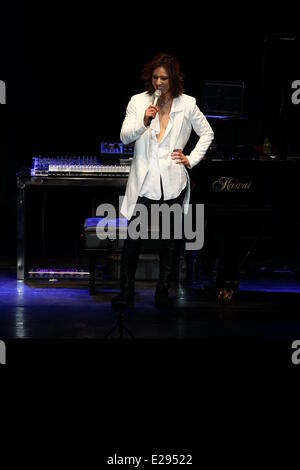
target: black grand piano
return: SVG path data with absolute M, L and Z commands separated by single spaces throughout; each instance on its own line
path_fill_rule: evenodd
M 205 203 L 205 214 L 206 224 L 204 248 L 201 253 L 202 261 L 211 266 L 216 256 L 221 262 L 219 269 L 222 284 L 224 277 L 235 280 L 238 276 L 241 269 L 251 270 L 265 267 L 271 270 L 279 267 L 289 266 L 293 269 L 299 269 L 300 257 L 299 237 L 300 233 L 300 159 L 285 161 L 269 159 L 260 160 L 234 160 L 220 161 L 204 160 L 194 167 L 190 173 L 192 187 L 191 202 Z
M 270 159 L 264 160 L 255 160 L 241 159 L 216 161 L 208 157 L 190 170 L 191 188 L 191 202 L 205 204 L 205 236 L 204 247 L 201 251 L 202 258 L 210 258 L 212 263 L 216 255 L 224 259 L 230 272 L 224 276 L 236 277 L 238 269 L 250 263 L 251 259 L 262 260 L 280 258 L 283 263 L 299 263 L 300 201 L 299 192 L 300 160 L 284 161 Z M 46 190 L 52 193 L 47 199 L 55 204 L 55 210 L 59 211 L 65 200 L 69 198 L 71 203 L 75 193 L 82 205 L 85 199 L 78 195 L 80 191 L 90 191 L 94 200 L 93 208 L 101 202 L 110 202 L 120 195 L 124 194 L 128 172 L 128 168 L 123 167 L 99 173 L 97 168 L 97 176 L 83 173 L 75 175 L 62 172 L 56 175 L 19 173 L 17 178 L 18 194 L 18 279 L 26 279 L 26 253 L 28 246 L 35 247 L 34 237 L 40 238 L 40 221 L 37 228 L 34 222 L 41 217 L 37 212 L 42 212 L 43 205 L 32 211 L 30 205 L 37 204 L 37 190 L 42 191 L 39 196 L 42 200 Z M 78 207 L 74 208 L 74 215 L 70 209 L 68 216 L 70 220 L 78 216 Z M 72 239 L 72 234 L 68 233 L 68 238 Z M 65 228 L 66 235 L 69 224 Z M 51 227 L 54 234 L 56 229 Z M 64 164 L 69 164 L 65 159 Z M 55 213 L 54 223 L 57 218 Z

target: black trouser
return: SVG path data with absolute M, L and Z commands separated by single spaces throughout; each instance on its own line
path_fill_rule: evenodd
M 179 252 L 181 240 L 174 238 L 174 221 L 171 216 L 170 231 L 170 239 L 162 239 L 161 232 L 162 226 L 161 213 L 160 215 L 159 227 L 160 233 L 160 252 L 159 275 L 157 286 L 157 291 L 169 288 L 174 269 L 177 256 Z M 128 236 L 124 243 L 121 260 L 121 291 L 130 294 L 134 292 L 134 279 L 143 242 L 142 238 L 133 239 Z M 151 206 L 154 205 L 167 204 L 169 207 L 176 203 L 182 205 L 184 199 L 186 188 L 184 189 L 177 198 L 165 201 L 163 198 L 163 190 L 161 200 L 154 200 L 144 197 L 139 197 L 136 204 L 144 204 L 146 207 L 150 216 L 151 212 Z M 128 229 L 131 222 L 139 215 L 135 215 L 129 220 Z

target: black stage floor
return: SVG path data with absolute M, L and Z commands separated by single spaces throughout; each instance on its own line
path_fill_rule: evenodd
M 175 303 L 175 308 L 171 315 L 157 311 L 154 306 L 154 282 L 136 282 L 136 303 L 134 308 L 124 314 L 124 323 L 130 330 L 136 339 L 159 339 L 163 338 L 174 339 L 221 339 L 291 341 L 300 338 L 300 279 L 283 279 L 262 278 L 249 280 L 241 280 L 237 305 L 223 306 L 218 304 L 214 290 L 207 290 L 200 286 L 182 286 L 177 290 L 170 290 Z M 117 319 L 116 314 L 111 308 L 110 300 L 118 291 L 118 284 L 110 282 L 105 285 L 99 285 L 95 296 L 89 296 L 86 280 L 60 280 L 55 283 L 44 280 L 17 281 L 14 268 L 0 270 L 0 338 L 104 338 Z M 118 337 L 118 331 L 111 337 Z
M 244 384 L 248 392 L 261 390 L 269 391 L 289 383 L 280 373 L 292 371 L 292 380 L 300 367 L 292 362 L 293 342 L 300 341 L 300 279 L 271 278 L 241 279 L 237 305 L 219 306 L 214 291 L 198 286 L 182 286 L 170 292 L 175 302 L 174 312 L 168 314 L 160 312 L 154 308 L 154 282 L 136 282 L 136 306 L 124 313 L 123 323 L 133 336 L 133 340 L 125 331 L 121 342 L 118 328 L 108 339 L 104 338 L 116 323 L 117 315 L 111 308 L 111 299 L 118 291 L 118 283 L 98 284 L 96 296 L 89 296 L 87 280 L 63 280 L 52 283 L 47 280 L 17 281 L 14 267 L 0 270 L 0 338 L 7 346 L 7 363 L 24 364 L 40 362 L 58 364 L 93 363 L 102 374 L 112 374 L 114 370 L 127 371 L 135 364 L 139 374 L 155 374 L 155 370 L 163 370 L 167 377 L 172 370 L 177 378 L 179 370 L 185 381 L 187 377 L 204 377 L 204 371 L 208 371 L 207 380 L 202 381 L 202 387 L 208 386 L 214 376 L 222 385 L 223 392 L 226 387 L 228 373 L 233 372 L 235 383 Z M 140 360 L 143 364 L 142 368 L 137 365 Z

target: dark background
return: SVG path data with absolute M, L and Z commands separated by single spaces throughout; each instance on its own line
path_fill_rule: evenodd
M 0 150 L 1 154 L 0 203 L 2 225 L 0 249 L 2 256 L 15 256 L 16 243 L 16 172 L 25 167 L 30 167 L 32 155 L 41 154 L 68 155 L 98 155 L 101 141 L 118 139 L 127 103 L 131 95 L 143 91 L 140 75 L 143 65 L 155 54 L 162 51 L 173 53 L 179 58 L 185 77 L 185 92 L 196 97 L 200 107 L 203 80 L 240 81 L 245 82 L 244 113 L 247 119 L 233 127 L 215 127 L 216 143 L 257 145 L 262 143 L 265 136 L 269 136 L 276 151 L 280 143 L 278 133 L 282 127 L 281 98 L 284 93 L 284 116 L 287 120 L 288 137 L 287 155 L 300 155 L 296 126 L 299 119 L 299 109 L 290 105 L 290 83 L 297 78 L 297 58 L 299 54 L 299 38 L 295 41 L 279 41 L 274 33 L 267 33 L 249 18 L 251 28 L 245 28 L 245 22 L 231 16 L 231 23 L 222 21 L 222 11 L 214 16 L 203 12 L 196 19 L 192 10 L 174 14 L 174 20 L 167 7 L 158 15 L 154 4 L 142 11 L 128 4 L 125 8 L 118 5 L 105 6 L 87 3 L 78 6 L 65 2 L 61 4 L 25 5 L 20 1 L 3 8 L 3 26 L 1 30 L 1 58 L 0 79 L 5 80 L 7 87 L 7 105 L 0 108 L 1 130 Z M 274 38 L 265 43 L 266 33 Z

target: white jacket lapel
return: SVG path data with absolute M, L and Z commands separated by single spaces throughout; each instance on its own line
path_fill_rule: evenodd
M 174 98 L 172 107 L 170 115 L 171 114 L 173 118 L 172 130 L 170 140 L 170 148 L 172 151 L 175 147 L 176 149 L 176 144 L 182 125 L 184 117 L 184 109 L 183 102 L 181 97 L 176 97 L 178 98 Z

